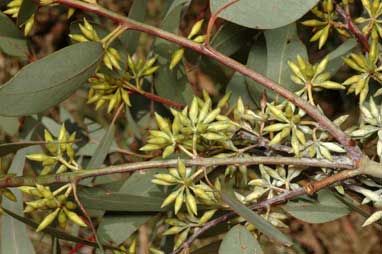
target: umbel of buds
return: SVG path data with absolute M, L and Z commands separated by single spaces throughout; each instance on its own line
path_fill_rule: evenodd
M 66 172 L 67 170 L 76 171 L 81 169 L 75 160 L 75 152 L 73 146 L 74 141 L 75 143 L 75 132 L 69 135 L 66 130 L 65 125 L 62 125 L 57 139 L 55 141 L 53 137 L 46 129 L 44 135 L 46 143 L 45 146 L 47 153 L 35 154 L 28 155 L 26 156 L 29 160 L 36 161 L 41 163 L 43 167 L 40 173 L 41 175 L 45 175 L 50 174 L 55 169 L 57 174 Z
M 65 228 L 69 220 L 81 226 L 81 227 L 85 227 L 88 225 L 73 211 L 76 207 L 76 204 L 68 200 L 68 197 L 72 190 L 70 184 L 65 185 L 53 192 L 51 191 L 49 187 L 37 184 L 36 187 L 26 186 L 18 187 L 24 193 L 38 198 L 38 199 L 31 201 L 26 202 L 26 206 L 24 210 L 25 213 L 29 213 L 33 211 L 38 210 L 47 211 L 48 215 L 41 221 L 36 230 L 38 232 L 43 230 L 51 224 L 57 219 L 58 224 L 61 228 Z
M 80 31 L 81 29 L 82 34 L 70 34 L 69 37 L 76 41 L 80 42 L 91 41 L 97 41 L 102 43 L 106 51 L 103 58 L 103 62 L 107 68 L 111 69 L 111 70 L 115 69 L 120 70 L 121 68 L 119 63 L 121 59 L 120 55 L 116 49 L 109 46 L 110 41 L 109 40 L 110 38 L 114 38 L 114 35 L 120 33 L 122 29 L 121 27 L 117 27 L 114 31 L 102 39 L 99 36 L 97 32 L 93 26 L 84 18 L 84 23 L 79 25 Z
M 161 207 L 165 207 L 175 202 L 174 207 L 175 214 L 178 214 L 184 202 L 185 203 L 189 215 L 193 216 L 197 214 L 197 199 L 206 204 L 216 204 L 216 198 L 212 189 L 212 188 L 202 182 L 199 184 L 195 184 L 194 182 L 198 175 L 199 175 L 204 171 L 200 170 L 195 171 L 190 168 L 186 168 L 183 162 L 178 158 L 178 167 L 169 169 L 169 174 L 156 174 L 152 182 L 159 185 L 166 186 L 176 186 L 175 190 L 171 192 L 163 202 Z
M 212 102 L 208 95 L 204 92 L 204 100 L 194 97 L 190 106 L 185 107 L 182 111 L 171 110 L 173 117 L 172 123 L 158 114 L 155 114 L 156 121 L 159 129 L 150 131 L 150 135 L 146 145 L 139 150 L 146 151 L 163 150 L 162 156 L 164 158 L 172 154 L 177 147 L 184 151 L 190 151 L 195 155 L 199 152 L 206 150 L 211 145 L 227 145 L 237 128 L 233 122 L 226 116 L 221 114 L 221 108 L 225 105 L 228 100 L 230 95 L 228 94 L 221 99 L 216 108 L 212 108 Z
M 146 61 L 139 59 L 138 61 L 134 61 L 132 57 L 128 56 L 127 62 L 128 68 L 126 72 L 122 77 L 116 78 L 112 76 L 101 73 L 96 74 L 88 80 L 90 85 L 90 89 L 88 95 L 88 103 L 96 103 L 96 110 L 106 103 L 109 102 L 107 111 L 110 112 L 122 103 L 131 106 L 129 94 L 133 92 L 141 93 L 143 82 L 145 78 L 152 75 L 159 67 L 154 65 L 156 61 L 157 57 L 150 58 Z

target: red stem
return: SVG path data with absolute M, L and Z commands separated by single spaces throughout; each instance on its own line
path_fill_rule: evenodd
M 336 4 L 336 10 L 339 15 L 343 18 L 346 23 L 346 27 L 354 36 L 367 52 L 369 52 L 370 48 L 370 46 L 367 38 L 353 22 L 348 8 L 347 8 L 346 12 L 343 8 L 342 10 L 341 6 L 337 3 Z
M 174 108 L 181 109 L 185 106 L 184 105 L 170 100 L 159 96 L 152 93 L 147 92 L 140 90 L 129 90 L 133 93 L 136 93 L 141 95 L 153 101 L 158 102 L 162 104 L 164 104 Z
M 209 20 L 206 34 L 205 45 L 209 45 L 210 43 L 210 39 L 213 27 L 219 14 L 226 9 L 232 5 L 240 1 L 241 0 L 235 0 L 233 1 L 228 3 L 224 5 L 220 8 L 214 13 L 211 16 Z

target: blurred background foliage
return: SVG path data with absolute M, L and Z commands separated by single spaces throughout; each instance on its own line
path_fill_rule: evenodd
M 82 87 L 61 104 L 35 117 L 0 117 L 0 143 L 10 143 L 22 140 L 43 140 L 45 128 L 56 137 L 63 122 L 69 133 L 76 131 L 79 141 L 76 145 L 83 164 L 92 168 L 148 159 L 136 154 L 145 141 L 148 129 L 155 128 L 154 111 L 168 116 L 167 107 L 138 95 L 130 95 L 132 107 L 125 112 L 114 125 L 108 126 L 112 119 L 105 106 L 96 112 L 93 105 L 87 103 L 88 88 Z M 296 86 L 289 78 L 291 73 L 287 64 L 288 60 L 295 61 L 297 53 L 308 59 L 312 63 L 317 63 L 330 52 L 331 57 L 328 68 L 333 74 L 332 80 L 341 81 L 353 71 L 342 63 L 342 57 L 356 46 L 355 41 L 342 36 L 330 36 L 322 50 L 309 41 L 313 34 L 311 28 L 303 26 L 300 22 L 265 32 L 259 29 L 247 28 L 219 19 L 211 45 L 221 52 L 259 71 L 292 89 Z M 241 96 L 245 104 L 258 109 L 262 88 L 256 83 L 205 57 L 186 50 L 184 63 L 172 72 L 162 67 L 151 80 L 145 80 L 143 86 L 161 96 L 182 104 L 190 103 L 193 94 L 201 96 L 204 89 L 215 99 L 232 90 L 232 102 Z M 135 179 L 139 172 L 130 176 L 116 175 L 94 179 L 98 187 L 81 191 L 81 199 L 93 215 L 105 214 L 99 225 L 98 232 L 103 242 L 123 243 L 138 228 L 137 239 L 141 245 L 148 242 L 154 212 L 140 213 L 132 211 L 120 212 L 125 209 L 123 202 L 118 203 L 124 196 L 113 199 L 113 193 L 128 193 L 134 202 L 134 194 L 152 198 L 146 202 L 162 203 L 163 195 L 154 184 L 150 186 L 152 175 L 158 171 L 149 172 L 146 179 L 139 178 L 140 182 Z M 289 217 L 286 223 L 291 226 L 285 230 L 297 244 L 294 250 L 268 244 L 264 249 L 264 253 L 360 253 L 380 253 L 382 246 L 381 226 L 361 228 L 363 217 L 353 212 L 338 220 L 322 224 L 311 224 Z M 91 20 L 99 33 L 110 31 L 113 25 L 110 21 L 88 13 L 77 11 L 67 20 L 67 9 L 42 7 L 35 16 L 35 23 L 30 33 L 28 44 L 31 54 L 21 59 L 0 53 L 0 83 L 5 83 L 24 65 L 71 44 L 72 40 L 66 34 L 78 32 L 78 25 L 85 17 Z M 147 23 L 174 32 L 187 36 L 196 21 L 210 18 L 209 1 L 201 0 L 184 1 L 174 0 L 114 0 L 100 0 L 99 4 L 109 9 Z M 167 66 L 172 52 L 179 47 L 173 44 L 141 33 L 128 31 L 116 43 L 138 58 L 146 58 L 153 48 L 159 56 L 157 61 L 160 67 Z M 346 126 L 356 123 L 359 115 L 356 97 L 340 90 L 326 90 L 315 93 L 315 100 L 331 120 L 343 114 L 350 114 Z M 52 253 L 49 246 L 57 240 L 47 235 L 38 235 L 28 229 L 36 254 Z M 92 248 L 76 243 L 61 241 L 61 253 L 91 253 Z M 8 170 L 14 157 L 9 155 L 0 158 L 0 172 Z M 69 232 L 94 241 L 90 233 L 73 225 Z M 13 228 L 6 228 L 12 233 L 22 235 L 22 224 L 11 225 L 4 218 L 0 222 Z M 351 7 L 352 16 L 359 16 L 362 9 L 358 0 Z M 195 253 L 216 253 L 217 246 L 212 245 Z M 31 167 L 38 164 L 27 164 L 23 175 L 37 175 Z M 227 226 L 221 225 L 210 232 L 210 236 L 219 235 Z M 31 146 L 25 153 L 38 152 L 39 146 Z M 169 6 L 175 2 L 183 2 L 187 5 L 177 5 L 169 12 Z M 1 0 L 0 10 L 5 10 L 9 1 Z M 9 244 L 2 230 L 1 245 Z M 143 207 L 136 207 L 136 211 L 145 206 L 144 199 L 135 200 Z M 301 20 L 316 18 L 309 12 Z M 39 214 L 31 214 L 31 219 L 40 220 Z M 204 238 L 195 243 L 203 247 Z M 268 98 L 275 98 L 274 94 L 268 91 Z M 365 205 L 364 210 L 371 209 Z

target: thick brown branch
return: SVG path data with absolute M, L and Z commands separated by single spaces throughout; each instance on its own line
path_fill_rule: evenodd
M 122 173 L 130 173 L 139 170 L 159 168 L 163 168 L 176 167 L 178 162 L 175 158 L 171 160 L 155 161 L 137 162 L 111 166 L 99 169 L 90 169 L 55 175 L 40 176 L 36 177 L 12 176 L 6 176 L 0 179 L 0 188 L 8 187 L 33 186 L 37 183 L 43 185 L 47 185 L 55 183 L 70 183 L 87 178 Z M 306 158 L 282 157 L 253 156 L 248 158 L 200 158 L 188 160 L 184 160 L 185 165 L 189 167 L 192 166 L 203 167 L 232 165 L 256 165 L 260 164 L 271 165 L 293 165 L 301 167 L 320 167 L 346 169 L 350 169 L 354 168 L 352 161 L 345 157 L 341 157 L 334 161 L 322 160 Z
M 143 23 L 137 22 L 108 10 L 98 5 L 94 5 L 76 0 L 58 0 L 55 2 L 87 11 L 103 16 L 120 24 L 129 26 L 133 30 L 140 31 L 172 42 L 184 47 L 189 48 L 221 63 L 244 75 L 272 90 L 276 93 L 285 98 L 303 110 L 316 121 L 345 147 L 352 159 L 355 165 L 361 160 L 362 153 L 358 146 L 337 126 L 313 106 L 275 82 L 255 71 L 215 50 L 182 37 Z

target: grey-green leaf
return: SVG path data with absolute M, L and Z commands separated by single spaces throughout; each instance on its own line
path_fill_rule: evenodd
M 166 195 L 159 189 L 159 187 L 151 182 L 154 174 L 164 171 L 160 170 L 151 169 L 151 170 L 143 173 L 137 172 L 130 176 L 123 184 L 117 183 L 106 184 L 99 187 L 83 188 L 79 190 L 79 195 L 84 206 L 90 209 L 98 209 L 110 211 L 149 212 L 158 211 L 163 211 L 170 208 L 162 209 L 160 207 Z
M 94 242 L 91 242 L 85 239 L 82 239 L 74 236 L 62 231 L 58 230 L 54 227 L 53 226 L 49 226 L 43 231 L 46 233 L 50 235 L 52 235 L 60 239 L 72 242 L 84 244 L 88 246 L 97 247 L 99 246 Z M 28 218 L 19 215 L 7 209 L 4 209 L 5 213 L 15 219 L 21 223 L 25 224 L 35 229 L 38 227 L 39 223 L 35 222 L 32 220 Z M 103 246 L 108 249 L 116 249 L 115 247 L 108 245 Z M 26 253 L 24 254 L 28 254 L 30 253 Z
M 290 246 L 294 243 L 287 236 L 268 222 L 262 217 L 244 205 L 233 196 L 229 194 L 222 191 L 221 194 L 223 201 L 228 205 L 239 215 L 255 226 L 259 231 L 263 233 L 269 237 L 274 239 L 287 246 Z
M 28 51 L 27 43 L 22 34 L 14 22 L 7 16 L 0 11 L 0 52 L 3 52 L 9 55 L 14 56 L 26 58 Z
M 20 142 L 0 144 L 0 157 L 8 154 L 17 152 L 20 149 L 31 146 L 35 145 L 39 145 L 47 143 L 44 141 L 20 141 Z
M 31 241 L 29 238 L 27 230 L 25 224 L 19 221 L 8 215 L 4 215 L 2 219 L 1 232 L 1 242 L 3 243 L 1 246 L 1 253 L 24 254 L 34 254 L 35 252 Z M 20 215 L 23 213 L 23 201 L 21 192 L 16 189 L 13 192 L 17 198 L 17 202 L 12 202 L 6 199 L 3 200 L 2 205 L 5 209 L 11 210 L 16 213 Z M 18 175 L 22 175 L 20 169 L 24 167 L 25 160 L 25 156 L 27 153 L 27 149 L 23 149 L 18 152 L 14 158 L 8 173 L 14 173 Z
M 247 62 L 247 66 L 256 71 L 265 75 L 267 70 L 267 49 L 264 41 L 256 41 L 250 50 Z M 264 90 L 266 90 L 268 97 L 274 94 L 272 90 L 266 88 L 262 85 L 255 81 L 249 78 L 246 78 L 246 85 L 248 89 L 248 94 L 259 108 L 260 104 L 261 97 Z
M 249 29 L 236 25 L 236 24 L 228 22 L 222 26 L 216 34 L 211 41 L 211 46 L 218 51 L 228 56 L 233 54 L 243 46 L 243 41 L 245 41 L 249 32 Z
M 33 15 L 38 8 L 38 3 L 32 0 L 23 0 L 18 13 L 17 21 L 17 25 L 21 26 L 22 25 Z
M 259 243 L 255 237 L 243 226 L 239 224 L 235 226 L 225 235 L 218 252 L 220 254 L 233 254 L 231 253 L 240 254 L 264 254 Z
M 284 26 L 297 20 L 310 10 L 319 0 L 242 0 L 226 8 L 219 16 L 219 17 L 246 27 L 258 29 L 272 29 Z M 214 0 L 210 2 L 212 12 L 215 13 L 220 8 L 226 4 L 232 2 L 232 0 Z
M 139 214 L 130 215 L 132 214 L 128 214 L 124 215 L 108 215 L 104 217 L 98 227 L 97 235 L 98 235 L 102 243 L 107 243 L 112 242 L 118 245 L 122 244 L 125 240 L 129 238 L 131 234 L 133 234 L 138 228 L 140 226 L 145 223 L 148 219 L 153 217 L 149 215 Z
M 351 210 L 348 206 L 339 200 L 328 190 L 322 190 L 316 194 L 318 194 L 317 201 L 301 200 L 295 201 L 289 201 L 285 206 L 284 204 L 283 209 L 294 217 L 303 221 L 310 223 L 323 223 L 335 220 L 349 214 Z
M 357 41 L 354 39 L 348 39 L 342 44 L 334 50 L 328 54 L 329 61 L 326 70 L 332 72 L 330 73 L 335 74 L 343 64 L 343 60 L 342 57 L 349 53 L 352 49 L 358 45 Z
M 126 30 L 120 37 L 121 42 L 125 45 L 129 54 L 133 54 L 135 52 L 139 42 L 139 38 L 140 32 L 130 30 Z M 133 3 L 129 11 L 129 15 L 128 16 L 129 18 L 134 20 L 135 21 L 144 22 L 146 14 L 146 12 L 147 0 L 141 0 L 139 1 L 133 1 Z
M 295 23 L 294 23 L 287 26 L 272 30 L 269 30 L 265 32 L 266 45 L 267 49 L 267 69 L 266 76 L 291 91 L 295 91 L 300 87 L 293 83 L 290 78 L 291 71 L 288 65 L 288 61 L 295 61 L 298 54 L 302 56 L 303 58 L 307 58 L 307 51 L 305 46 L 300 40 L 297 34 L 297 29 Z M 274 98 L 274 94 L 268 93 L 269 98 Z
M 1 129 L 6 133 L 10 135 L 13 135 L 17 133 L 18 131 L 19 126 L 19 122 L 18 118 L 10 117 L 4 117 L 0 116 L 0 129 Z
M 0 115 L 7 116 L 23 116 L 41 112 L 63 101 L 82 85 L 86 82 L 89 77 L 94 73 L 99 62 L 102 58 L 104 51 L 101 44 L 97 42 L 85 42 L 66 47 L 44 58 L 26 66 L 19 71 L 15 76 L 0 88 Z

